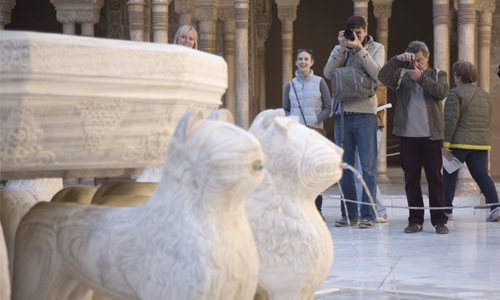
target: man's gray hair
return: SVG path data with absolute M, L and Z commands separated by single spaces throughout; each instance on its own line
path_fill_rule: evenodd
M 428 48 L 424 42 L 419 41 L 415 40 L 417 41 L 413 41 L 409 44 L 407 49 L 406 52 L 415 54 L 419 52 L 422 52 L 423 56 L 426 57 L 427 57 L 429 53 L 429 49 Z

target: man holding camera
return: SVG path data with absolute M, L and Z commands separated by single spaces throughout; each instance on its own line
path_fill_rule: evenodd
M 355 148 L 358 147 L 363 174 L 363 179 L 366 183 L 373 199 L 376 197 L 377 173 L 376 167 L 377 153 L 377 135 L 378 125 L 376 116 L 377 102 L 376 94 L 375 96 L 348 102 L 339 102 L 336 98 L 333 107 L 336 114 L 334 133 L 336 144 L 344 148 L 343 161 L 350 165 L 354 165 L 355 157 Z M 341 67 L 351 67 L 367 75 L 376 80 L 385 57 L 385 49 L 383 45 L 373 41 L 372 37 L 367 34 L 367 24 L 362 16 L 353 16 L 346 20 L 347 30 L 339 32 L 338 38 L 339 44 L 334 48 L 324 69 L 325 78 L 331 78 L 331 71 Z M 371 205 L 361 205 L 360 209 L 361 219 L 358 225 L 358 207 L 356 203 L 347 202 L 341 206 L 342 218 L 334 223 L 336 227 L 343 227 L 356 225 L 360 228 L 370 228 L 374 227 L 375 214 Z M 341 179 L 340 184 L 346 198 L 352 200 L 357 199 L 353 172 L 345 171 Z M 342 139 L 341 110 L 344 115 L 344 140 Z M 362 202 L 371 203 L 365 191 L 363 191 Z
M 397 93 L 393 130 L 393 134 L 399 136 L 400 146 L 400 159 L 405 178 L 405 187 L 408 205 L 412 207 L 424 207 L 420 182 L 422 165 L 424 168 L 429 188 L 429 201 L 430 207 L 444 207 L 444 190 L 441 171 L 442 167 L 442 157 L 441 152 L 444 136 L 444 119 L 442 102 L 449 93 L 448 81 L 446 72 L 433 68 L 428 68 L 429 51 L 425 43 L 418 41 L 412 41 L 405 52 L 393 57 L 384 65 L 379 74 L 379 80 L 388 87 Z M 424 219 L 424 210 L 419 210 L 410 209 L 408 221 L 409 225 L 405 228 L 404 233 L 412 233 L 422 231 Z M 446 225 L 448 218 L 443 210 L 430 210 L 431 222 L 438 234 L 448 234 L 448 229 Z

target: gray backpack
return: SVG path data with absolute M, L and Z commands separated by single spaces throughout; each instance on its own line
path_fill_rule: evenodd
M 342 101 L 354 101 L 358 99 L 366 99 L 375 95 L 378 87 L 378 82 L 365 73 L 363 73 L 351 67 L 340 67 L 330 72 L 331 87 L 332 91 L 332 98 Z

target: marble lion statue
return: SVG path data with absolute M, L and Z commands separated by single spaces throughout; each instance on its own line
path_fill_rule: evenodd
M 262 182 L 264 157 L 259 141 L 255 137 L 230 123 L 204 119 L 200 111 L 190 111 L 182 117 L 171 139 L 160 183 L 146 203 L 136 207 L 121 207 L 102 205 L 85 205 L 66 203 L 40 203 L 34 206 L 21 221 L 17 233 L 12 295 L 15 300 L 81 299 L 93 290 L 104 296 L 116 299 L 197 299 L 253 299 L 257 285 L 258 257 L 250 226 L 245 216 L 244 203 L 247 197 Z M 228 111 L 219 114 L 228 120 Z
M 265 177 L 260 186 L 249 196 L 245 205 L 246 215 L 251 225 L 259 257 L 259 275 L 256 299 L 285 300 L 293 300 L 314 299 L 314 293 L 322 284 L 327 277 L 333 262 L 333 243 L 328 228 L 316 208 L 314 201 L 316 196 L 341 179 L 342 172 L 340 167 L 343 150 L 316 132 L 300 124 L 297 119 L 286 118 L 283 109 L 262 111 L 256 118 L 249 129 L 261 142 L 266 162 L 266 170 Z
M 6 188 L 0 189 L 0 222 L 3 228 L 3 232 L 8 255 L 10 274 L 12 273 L 15 237 L 19 223 L 24 215 L 37 203 L 43 201 L 50 201 L 51 197 L 63 188 L 63 182 L 62 178 L 40 178 L 36 179 L 8 180 Z

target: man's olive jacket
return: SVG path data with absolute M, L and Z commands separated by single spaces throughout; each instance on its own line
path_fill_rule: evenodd
M 433 68 L 428 68 L 422 74 L 420 79 L 417 83 L 423 88 L 424 94 L 424 99 L 426 104 L 431 135 L 432 140 L 443 140 L 445 127 L 442 101 L 446 98 L 449 92 L 447 73 Z M 393 56 L 381 69 L 378 76 L 379 80 L 389 88 L 397 92 L 397 97 L 393 128 L 393 134 L 397 136 L 402 136 L 406 130 L 408 115 L 408 109 L 412 91 L 416 84 L 405 71 L 399 82 L 404 63 Z

